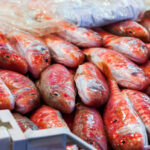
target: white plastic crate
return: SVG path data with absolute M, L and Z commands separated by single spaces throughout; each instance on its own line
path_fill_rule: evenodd
M 74 145 L 74 144 L 86 150 L 96 150 L 93 147 L 78 137 L 70 132 L 67 128 L 58 128 L 39 130 L 34 131 L 32 130 L 27 130 L 24 134 L 21 130 L 14 118 L 9 110 L 0 110 L 0 150 L 66 150 L 66 146 L 69 145 Z

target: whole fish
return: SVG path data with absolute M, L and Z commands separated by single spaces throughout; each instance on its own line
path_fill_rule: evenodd
M 66 149 L 67 150 L 78 150 L 78 147 L 75 145 L 69 145 L 71 146 L 67 146 Z
M 132 20 L 128 20 L 120 22 L 105 26 L 104 29 L 105 29 L 113 34 L 120 36 L 124 36 L 133 37 L 140 39 L 145 42 L 146 42 L 150 41 L 150 37 L 149 33 L 145 27 L 144 27 L 138 23 Z
M 20 73 L 25 74 L 28 70 L 28 66 L 26 60 L 22 57 L 20 55 L 9 42 L 1 32 L 0 34 L 0 68 L 12 70 Z
M 147 43 L 146 46 L 148 50 L 149 57 L 150 59 L 150 43 Z
M 78 67 L 78 65 L 82 64 L 84 60 L 84 55 L 80 50 L 79 48 L 70 43 L 59 37 L 55 35 L 50 35 L 45 38 L 45 41 L 48 46 L 52 57 L 55 62 L 58 63 L 62 64 L 68 67 L 74 68 Z
M 77 89 L 78 89 L 78 93 L 83 103 L 88 106 L 93 107 L 99 107 L 103 105 L 107 102 L 109 95 L 109 89 L 106 81 L 104 77 L 97 67 L 94 64 L 90 63 L 85 63 L 81 65 L 80 65 L 77 70 L 76 73 L 75 77 L 74 77 Z
M 133 89 L 142 90 L 147 87 L 149 83 L 149 79 L 145 75 L 141 68 L 140 68 L 135 64 L 131 61 L 121 54 L 115 51 L 103 48 L 88 48 L 90 49 L 85 49 L 84 52 L 87 57 L 87 59 L 93 63 L 107 76 L 108 72 L 105 69 L 105 63 L 112 74 L 113 77 L 117 82 L 120 86 Z
M 144 146 L 146 146 L 148 145 L 148 141 L 145 127 L 144 126 L 144 125 L 137 114 L 134 110 L 127 96 L 121 94 L 121 92 L 118 87 L 116 82 L 114 80 L 110 80 L 109 78 L 109 85 L 111 93 L 109 100 L 105 108 L 103 116 L 105 125 L 109 140 L 112 145 L 113 149 L 118 150 L 144 150 Z
M 72 43 L 80 47 L 87 47 L 85 48 L 92 47 L 98 47 L 102 45 L 102 38 L 95 32 L 93 30 L 80 27 L 78 27 L 72 24 L 66 22 L 63 24 L 61 24 L 62 31 L 57 33 L 59 36 Z
M 53 64 L 55 65 L 52 65 L 42 72 L 41 77 L 37 85 L 45 102 L 52 107 L 57 109 L 64 113 L 70 113 L 74 110 L 75 106 L 75 98 L 76 94 L 75 87 L 72 74 L 69 72 L 67 68 L 66 69 L 63 65 L 57 64 Z
M 38 127 L 28 118 L 18 113 L 13 113 L 13 116 L 17 122 L 23 132 L 24 132 L 29 129 L 34 130 L 38 130 Z
M 37 125 L 39 129 L 55 128 L 56 127 L 64 127 L 68 128 L 66 123 L 65 122 L 62 118 L 61 113 L 55 109 L 47 106 L 45 105 L 42 106 L 33 113 L 31 117 L 31 121 Z
M 96 30 L 101 37 L 102 35 L 104 47 L 108 48 L 121 53 L 123 54 L 130 59 L 135 62 L 139 64 L 145 63 L 147 61 L 148 57 L 148 50 L 145 44 L 145 42 L 144 44 L 141 40 L 131 37 L 120 37 L 109 33 L 104 31 L 105 30 L 98 29 Z
M 76 112 L 74 121 L 73 126 L 73 133 L 74 133 L 82 139 L 84 140 L 95 147 L 98 150 L 107 150 L 107 142 L 104 129 L 103 122 L 101 117 L 99 113 L 96 109 L 92 108 L 89 108 L 83 105 L 79 104 L 77 107 L 77 112 Z
M 15 104 L 15 110 L 20 113 L 23 114 L 27 113 L 31 111 L 36 108 L 39 104 L 40 99 L 39 98 L 39 94 L 37 90 L 37 89 L 32 81 L 26 77 L 18 73 L 12 71 L 6 70 L 4 70 L 0 69 L 0 77 L 9 89 L 13 95 L 14 96 Z
M 38 79 L 39 78 L 42 71 L 50 65 L 50 55 L 48 47 L 46 46 L 44 42 L 43 42 L 39 39 L 35 37 L 30 34 L 26 33 L 17 32 L 13 34 L 12 34 L 10 38 L 10 39 L 15 46 L 16 48 L 19 52 L 26 60 L 28 64 L 29 70 L 34 78 Z
M 134 90 L 133 90 L 126 89 L 121 92 L 125 94 L 126 94 L 131 102 L 133 106 L 133 107 L 138 114 L 141 119 L 145 125 L 150 139 L 150 97 L 149 97 L 145 94 L 141 92 Z
M 0 79 L 0 109 L 6 109 L 13 110 L 15 106 L 15 102 L 14 97 L 9 89 L 4 82 Z

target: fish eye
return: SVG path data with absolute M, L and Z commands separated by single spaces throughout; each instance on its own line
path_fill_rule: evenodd
M 53 95 L 55 96 L 59 96 L 60 95 L 56 92 L 55 91 Z
M 121 142 L 121 145 L 124 145 L 125 143 L 125 141 L 123 139 Z
M 114 123 L 116 123 L 117 122 L 116 118 L 113 122 Z
M 127 32 L 130 34 L 132 34 L 132 31 Z

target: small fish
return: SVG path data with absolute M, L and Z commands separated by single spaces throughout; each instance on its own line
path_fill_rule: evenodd
M 112 32 L 111 33 L 119 36 L 123 36 L 134 37 L 142 40 L 142 41 L 146 42 L 150 41 L 150 37 L 149 33 L 145 27 L 144 27 L 138 23 L 132 20 L 128 20 L 124 21 L 112 24 L 104 27 L 104 30 L 105 28 L 108 32 Z
M 67 150 L 78 150 L 78 147 L 75 145 L 69 145 L 71 146 L 67 146 L 66 149 Z
M 9 89 L 4 82 L 0 79 L 0 111 L 2 109 L 6 109 L 13 110 L 15 106 L 15 102 L 14 97 Z
M 55 109 L 45 105 L 43 105 L 32 114 L 30 119 L 31 119 L 32 122 L 37 125 L 39 129 L 55 128 L 56 127 L 64 127 L 68 128 L 66 123 L 65 122 L 62 118 L 61 113 Z
M 37 85 L 40 91 L 44 101 L 50 106 L 59 110 L 64 113 L 70 113 L 74 110 L 75 106 L 75 98 L 76 94 L 75 87 L 72 74 L 69 72 L 67 68 L 62 65 L 58 64 L 53 64 L 55 65 L 52 65 L 42 72 L 41 77 Z
M 0 68 L 6 69 L 18 72 L 24 74 L 26 74 L 28 70 L 28 66 L 26 60 L 21 56 L 20 55 L 9 42 L 1 32 L 0 35 Z
M 18 113 L 13 113 L 13 116 L 17 122 L 23 132 L 24 132 L 29 129 L 34 130 L 38 130 L 38 127 L 28 118 Z
M 145 63 L 148 59 L 148 50 L 145 43 L 144 43 L 140 40 L 136 38 L 130 37 L 120 37 L 109 33 L 104 31 L 105 30 L 98 29 L 96 30 L 99 35 L 102 36 L 103 40 L 104 47 L 108 48 L 123 54 L 131 60 L 139 64 L 141 64 Z
M 80 47 L 88 48 L 89 47 L 98 47 L 102 45 L 102 38 L 95 32 L 93 30 L 80 27 L 78 27 L 72 24 L 65 22 L 65 23 L 61 25 L 62 31 L 57 33 L 59 36 L 72 43 Z
M 104 77 L 97 67 L 94 64 L 90 63 L 85 63 L 81 65 L 80 65 L 77 70 L 76 73 L 75 77 L 74 77 L 77 89 L 78 89 L 78 93 L 80 97 L 82 102 L 86 105 L 92 107 L 99 107 L 103 105 L 107 102 L 109 95 L 109 89 L 106 81 Z
M 48 46 L 52 57 L 55 62 L 58 63 L 65 65 L 67 67 L 75 68 L 79 66 L 78 65 L 82 64 L 84 60 L 84 55 L 80 50 L 79 48 L 72 44 L 59 37 L 55 35 L 50 35 L 45 38 L 45 41 Z
M 144 150 L 144 147 L 148 145 L 148 140 L 146 130 L 143 123 L 142 122 L 137 114 L 134 110 L 127 96 L 121 94 L 121 92 L 117 85 L 117 83 L 113 80 L 109 78 L 109 85 L 111 93 L 109 100 L 105 108 L 103 116 L 106 129 L 109 140 L 114 150 Z
M 34 78 L 38 79 L 39 78 L 42 71 L 47 68 L 50 64 L 50 55 L 48 47 L 46 46 L 44 42 L 28 33 L 17 32 L 13 34 L 12 34 L 10 38 L 10 39 L 15 46 L 18 51 L 26 60 L 28 64 L 29 70 Z
M 80 137 L 80 138 L 84 140 L 93 146 L 98 150 L 107 150 L 107 142 L 104 129 L 103 121 L 100 114 L 96 109 L 87 107 L 81 104 L 78 104 L 77 108 L 77 112 L 76 112 L 74 121 L 73 126 L 73 133 Z
M 145 89 L 148 85 L 149 84 L 149 80 L 144 73 L 140 67 L 139 67 L 131 61 L 121 54 L 115 51 L 103 48 L 88 48 L 90 49 L 85 49 L 84 52 L 87 57 L 87 59 L 93 63 L 107 76 L 108 72 L 105 69 L 104 65 L 107 64 L 107 66 L 113 76 L 114 80 L 121 86 L 127 88 L 135 89 L 137 90 L 141 90 Z
M 126 94 L 131 102 L 133 106 L 133 107 L 138 114 L 141 119 L 145 125 L 146 128 L 150 139 L 150 97 L 149 97 L 145 94 L 141 92 L 134 90 L 133 90 L 126 89 L 121 92 L 125 94 Z
M 15 110 L 20 113 L 23 114 L 25 114 L 31 111 L 37 107 L 39 105 L 40 101 L 39 94 L 37 90 L 37 89 L 32 81 L 26 77 L 21 74 L 12 71 L 6 70 L 4 70 L 0 69 L 0 78 L 5 84 L 9 89 L 14 97 L 15 103 Z

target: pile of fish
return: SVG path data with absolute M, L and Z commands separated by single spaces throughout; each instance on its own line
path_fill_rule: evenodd
M 150 18 L 143 18 L 139 23 L 131 20 L 127 20 L 100 28 L 88 29 L 64 24 L 64 30 L 56 34 L 47 35 L 39 38 L 25 32 L 17 31 L 8 36 L 1 32 L 0 35 L 0 109 L 10 109 L 23 132 L 30 128 L 34 130 L 58 127 L 65 127 L 98 150 L 144 150 L 148 149 L 150 140 L 150 61 Z M 67 146 L 67 150 L 76 150 L 79 148 L 75 145 Z

